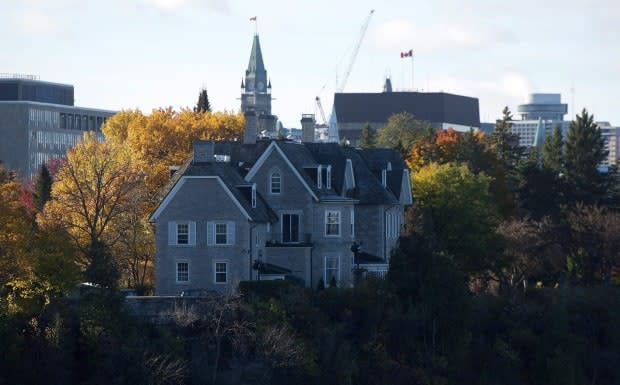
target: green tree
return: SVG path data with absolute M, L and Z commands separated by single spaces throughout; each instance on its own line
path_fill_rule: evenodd
M 423 218 L 423 231 L 429 239 L 434 239 L 436 250 L 444 251 L 454 258 L 454 262 L 459 269 L 472 277 L 485 275 L 490 271 L 500 268 L 501 261 L 495 258 L 499 248 L 499 239 L 494 230 L 498 219 L 497 211 L 492 204 L 489 192 L 490 179 L 485 173 L 473 174 L 466 165 L 445 164 L 441 165 L 433 163 L 412 174 L 413 198 Z
M 199 97 L 196 105 L 194 109 L 195 112 L 211 112 L 211 107 L 208 96 L 206 88 L 202 88 L 199 94 Z
M 588 203 L 600 202 L 604 197 L 607 187 L 607 178 L 598 170 L 598 166 L 605 160 L 608 154 L 604 147 L 604 141 L 599 127 L 594 121 L 594 117 L 584 108 L 581 114 L 576 116 L 576 120 L 571 122 L 566 139 L 565 164 L 564 173 L 569 189 L 570 197 L 572 201 Z
M 366 124 L 362 130 L 360 137 L 360 140 L 359 147 L 364 148 L 373 148 L 375 147 L 376 137 L 376 131 L 371 127 L 369 123 L 366 123 Z
M 35 181 L 33 198 L 37 210 L 40 211 L 44 208 L 43 207 L 50 197 L 52 185 L 52 179 L 48 169 L 46 165 L 42 164 L 40 168 Z
M 496 124 L 494 130 L 491 135 L 491 146 L 494 150 L 497 157 L 506 167 L 509 171 L 515 169 L 521 158 L 523 153 L 523 148 L 519 146 L 519 139 L 518 135 L 514 134 L 509 130 L 512 124 L 513 117 L 508 107 L 505 107 L 502 112 L 502 119 L 496 121 Z
M 380 146 L 396 149 L 400 151 L 405 158 L 416 140 L 433 129 L 429 122 L 415 119 L 413 115 L 407 112 L 402 112 L 390 116 L 385 126 L 378 130 L 376 144 Z
M 543 149 L 543 163 L 544 167 L 554 171 L 558 174 L 561 172 L 563 164 L 563 150 L 564 144 L 560 125 L 556 125 L 552 136 L 546 136 Z

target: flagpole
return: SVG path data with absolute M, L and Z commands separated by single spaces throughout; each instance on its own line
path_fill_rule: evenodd
M 411 57 L 411 77 L 412 91 L 415 91 L 414 84 L 414 58 L 412 54 Z

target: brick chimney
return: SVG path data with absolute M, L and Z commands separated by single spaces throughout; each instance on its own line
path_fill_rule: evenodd
M 314 143 L 314 133 L 315 119 L 313 114 L 302 114 L 301 122 L 302 128 L 302 134 L 301 139 L 302 143 Z
M 244 113 L 245 119 L 244 142 L 244 144 L 256 144 L 257 134 L 257 119 L 255 111 L 249 110 Z
M 193 163 L 200 162 L 211 162 L 215 161 L 214 152 L 214 141 L 193 141 Z

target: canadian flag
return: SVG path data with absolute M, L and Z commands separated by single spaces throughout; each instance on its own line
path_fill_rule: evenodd
M 257 17 L 255 16 L 252 17 L 251 16 L 249 20 L 252 21 L 256 21 L 257 19 Z
M 413 56 L 413 52 L 411 48 L 409 51 L 405 51 L 400 53 L 400 57 L 402 58 L 411 57 Z

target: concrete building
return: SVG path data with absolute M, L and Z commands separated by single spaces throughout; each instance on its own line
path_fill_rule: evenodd
M 561 95 L 552 93 L 535 93 L 529 95 L 527 102 L 518 106 L 517 111 L 522 120 L 513 120 L 511 123 L 511 132 L 520 136 L 519 145 L 525 147 L 532 147 L 537 139 L 539 141 L 548 135 L 551 135 L 556 126 L 560 126 L 564 135 L 567 131 L 571 121 L 565 121 L 564 116 L 567 112 L 567 104 L 561 103 Z M 537 131 L 541 122 L 544 132 L 538 136 Z
M 606 160 L 603 164 L 607 166 L 614 165 L 618 166 L 618 158 L 620 155 L 620 142 L 619 138 L 620 134 L 620 127 L 616 127 L 612 126 L 609 122 L 596 122 L 601 130 L 601 134 L 605 141 L 605 149 L 609 152 Z
M 535 93 L 529 95 L 527 102 L 518 106 L 517 110 L 522 120 L 515 120 L 511 121 L 511 132 L 515 134 L 519 135 L 519 145 L 528 148 L 536 145 L 541 146 L 544 142 L 545 137 L 552 134 L 556 126 L 560 127 L 564 137 L 568 132 L 571 121 L 564 120 L 564 116 L 567 112 L 568 108 L 567 104 L 561 102 L 561 94 L 549 93 Z M 618 143 L 619 128 L 613 126 L 608 122 L 596 122 L 601 130 L 602 135 L 605 140 L 605 148 L 609 153 L 607 158 L 603 165 L 617 165 L 619 152 Z
M 391 115 L 404 112 L 410 112 L 417 119 L 429 121 L 434 128 L 452 128 L 458 131 L 466 131 L 480 128 L 479 106 L 477 98 L 470 97 L 440 92 L 393 92 L 388 78 L 381 93 L 335 93 L 330 124 L 329 142 L 337 142 L 345 138 L 354 146 L 358 145 L 360 135 L 364 126 L 368 124 L 375 129 L 379 129 L 385 125 Z
M 0 79 L 0 159 L 6 167 L 17 172 L 22 179 L 34 176 L 41 165 L 54 158 L 63 157 L 68 149 L 80 141 L 85 131 L 100 131 L 101 126 L 115 111 L 78 107 L 74 106 L 74 87 L 70 85 L 41 81 L 35 76 L 11 74 L 1 74 Z

